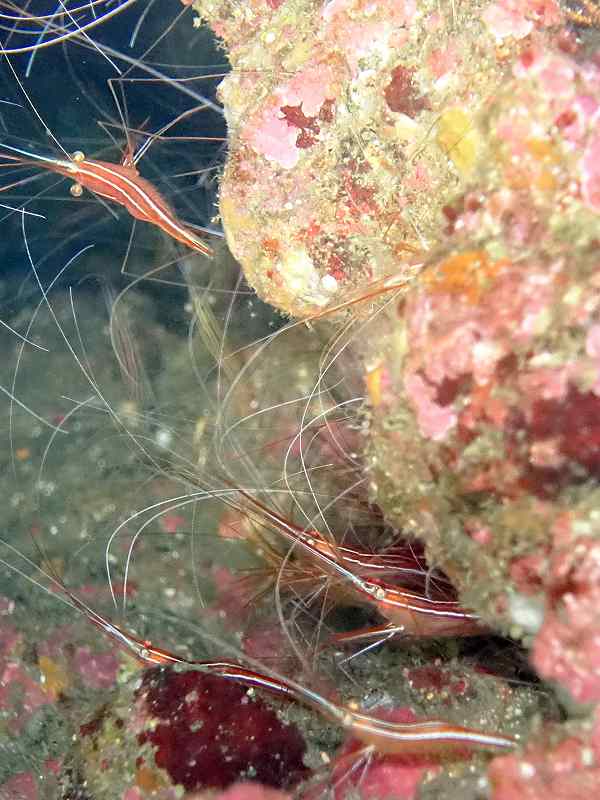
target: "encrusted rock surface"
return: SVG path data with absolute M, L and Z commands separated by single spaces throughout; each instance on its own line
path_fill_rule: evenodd
M 224 41 L 233 70 L 219 88 L 229 124 L 229 159 L 221 182 L 220 208 L 229 246 L 260 296 L 296 316 L 306 316 L 385 275 L 412 277 L 423 253 L 435 247 L 444 221 L 443 209 L 471 184 L 490 157 L 482 118 L 505 81 L 525 37 L 535 38 L 562 21 L 554 0 L 525 3 L 522 10 L 512 12 L 512 30 L 501 7 L 477 0 L 449 5 L 444 11 L 438 2 L 407 0 L 338 0 L 317 4 L 303 0 L 232 3 L 226 2 L 197 2 L 194 7 Z

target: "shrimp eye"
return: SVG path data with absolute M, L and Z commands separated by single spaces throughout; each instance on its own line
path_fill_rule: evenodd
M 85 160 L 85 154 L 81 151 L 77 151 L 73 152 L 72 157 L 71 155 L 72 160 L 79 163 Z
M 73 197 L 79 197 L 82 195 L 83 191 L 82 185 L 76 182 L 70 186 L 70 192 Z

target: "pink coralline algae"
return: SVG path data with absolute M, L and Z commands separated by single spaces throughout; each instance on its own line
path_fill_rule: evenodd
M 40 683 L 39 676 L 23 664 L 20 652 L 22 637 L 13 625 L 4 621 L 0 616 L 0 712 L 4 718 L 4 724 L 13 735 L 19 734 L 37 710 L 52 702 L 52 698 Z
M 535 22 L 546 27 L 556 26 L 562 24 L 562 14 L 559 4 L 554 0 L 498 0 L 486 8 L 481 16 L 491 32 L 498 41 L 510 37 L 518 40 L 526 37 L 533 31 Z
M 537 800 L 550 796 L 555 800 L 583 800 L 596 795 L 600 780 L 600 752 L 598 735 L 600 728 L 597 720 L 592 729 L 580 729 L 561 740 L 557 730 L 545 732 L 538 744 L 528 746 L 523 754 L 498 758 L 491 763 L 488 774 L 491 787 L 490 800 Z
M 417 399 L 415 409 L 421 432 L 431 440 L 443 439 L 449 431 L 456 425 L 457 417 L 452 408 L 435 402 L 436 390 L 421 377 L 417 374 L 410 374 L 405 377 L 404 386 L 408 395 Z
M 374 478 L 399 526 L 428 532 L 425 541 L 430 558 L 444 566 L 451 559 L 453 576 L 465 592 L 464 602 L 513 635 L 533 637 L 533 662 L 541 675 L 563 684 L 578 701 L 600 700 L 597 540 L 599 533 L 595 512 L 599 499 L 596 483 L 600 477 L 600 405 L 596 343 L 600 304 L 598 285 L 600 265 L 592 245 L 573 271 L 568 255 L 543 256 L 493 260 L 483 251 L 466 251 L 433 261 L 390 314 L 397 314 L 392 341 L 383 314 L 378 318 L 377 354 L 385 364 L 393 389 L 374 397 L 371 450 Z M 394 341 L 401 342 L 402 354 L 382 359 Z M 565 550 L 560 538 L 567 525 L 569 538 Z M 368 358 L 372 358 L 369 342 L 362 343 Z
M 247 278 L 262 297 L 299 317 L 315 312 L 387 273 L 412 276 L 423 252 L 436 241 L 444 207 L 452 201 L 487 157 L 477 122 L 506 76 L 507 52 L 496 52 L 494 37 L 481 13 L 522 19 L 520 34 L 538 34 L 561 20 L 554 2 L 527 2 L 517 11 L 509 4 L 460 3 L 446 19 L 437 3 L 408 0 L 333 0 L 327 3 L 281 3 L 275 8 L 261 2 L 244 3 L 231 15 L 229 3 L 197 3 L 195 7 L 227 45 L 233 70 L 219 88 L 230 125 L 229 158 L 220 188 L 220 209 L 230 249 L 242 264 Z M 480 42 L 489 41 L 485 61 L 473 72 L 472 64 L 480 60 Z M 503 30 L 510 30 L 511 54 L 519 53 L 515 29 L 503 24 Z M 293 34 L 300 18 L 304 32 L 301 45 Z
M 300 152 L 296 147 L 297 131 L 287 121 L 281 107 L 277 105 L 263 111 L 259 127 L 249 135 L 248 140 L 257 152 L 262 153 L 268 160 L 273 161 L 285 168 L 291 168 L 295 166 L 300 156 Z
M 600 135 L 596 134 L 587 145 L 582 160 L 582 192 L 583 198 L 588 207 L 597 212 L 600 212 Z M 597 124 L 600 124 L 600 109 L 598 109 L 595 115 Z
M 38 789 L 37 781 L 33 772 L 23 772 L 14 776 L 0 786 L 0 800 L 38 800 L 40 795 Z
M 521 39 L 528 35 L 533 30 L 533 23 L 527 19 L 523 12 L 522 4 L 515 2 L 508 2 L 503 2 L 494 3 L 487 8 L 482 17 L 488 27 L 495 37 L 499 40 L 509 37 L 517 39 Z
M 215 796 L 214 800 L 291 800 L 291 795 L 285 793 L 254 782 L 241 782 L 233 785 L 228 789 L 221 793 Z M 193 800 L 192 795 L 185 800 Z M 200 795 L 197 799 L 200 800 Z
M 535 641 L 532 656 L 533 662 L 541 675 L 566 687 L 577 701 L 585 703 L 600 701 L 600 585 L 600 539 L 593 539 L 587 536 L 578 536 L 572 532 L 566 536 L 562 533 L 555 537 L 553 552 L 549 562 L 544 585 L 549 602 L 542 627 Z
M 81 646 L 75 652 L 73 665 L 81 677 L 84 684 L 90 688 L 99 689 L 105 689 L 110 688 L 115 685 L 117 673 L 119 665 L 119 659 L 116 653 L 112 652 L 102 653 L 97 654 L 92 652 L 89 647 Z
M 437 138 L 447 143 L 463 129 L 464 135 L 448 155 L 460 172 L 472 165 L 467 187 L 441 209 L 446 224 L 438 235 L 438 248 L 398 300 L 371 325 L 371 335 L 359 344 L 366 364 L 377 364 L 378 374 L 387 378 L 385 394 L 367 370 L 365 378 L 372 407 L 370 438 L 371 473 L 378 500 L 403 530 L 427 531 L 427 551 L 435 563 L 450 564 L 453 575 L 466 593 L 465 602 L 516 635 L 537 635 L 545 615 L 554 623 L 542 629 L 536 665 L 553 637 L 572 652 L 576 636 L 582 661 L 589 667 L 585 690 L 576 687 L 574 696 L 596 696 L 595 642 L 598 622 L 572 608 L 585 630 L 575 628 L 568 616 L 569 602 L 584 609 L 586 593 L 559 601 L 550 586 L 539 582 L 527 588 L 517 567 L 527 556 L 553 557 L 552 526 L 570 509 L 575 526 L 589 531 L 590 547 L 597 533 L 590 519 L 600 472 L 600 426 L 598 334 L 600 299 L 599 222 L 595 199 L 599 71 L 597 64 L 574 59 L 559 31 L 542 39 L 539 24 L 557 24 L 549 4 L 496 4 L 490 7 L 521 15 L 531 29 L 526 36 L 509 38 L 521 43 L 509 62 L 509 68 L 486 107 L 473 111 L 465 102 L 443 113 Z M 575 687 L 567 669 L 560 681 Z M 522 584 L 510 583 L 510 576 L 519 574 Z
M 224 791 L 210 796 L 215 800 L 292 800 L 292 795 L 255 782 L 243 781 L 233 785 Z M 195 793 L 185 794 L 184 800 L 206 800 L 206 794 L 201 792 Z M 138 798 L 132 798 L 132 800 L 138 800 Z

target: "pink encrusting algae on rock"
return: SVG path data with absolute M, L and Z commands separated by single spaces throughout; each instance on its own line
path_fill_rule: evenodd
M 596 717 L 589 725 L 570 724 L 568 733 L 561 732 L 558 726 L 551 726 L 546 730 L 538 733 L 537 741 L 525 748 L 524 752 L 516 756 L 501 757 L 494 760 L 489 767 L 490 794 L 491 800 L 538 800 L 545 796 L 550 796 L 556 800 L 584 800 L 595 795 L 600 784 L 600 717 L 597 712 Z
M 600 213 L 600 134 L 596 131 L 593 137 L 586 145 L 582 161 L 582 195 L 585 202 L 589 208 L 596 212 Z M 597 105 L 594 116 L 596 127 L 600 122 L 600 111 Z
M 228 3 L 197 3 L 195 8 L 225 42 L 233 70 L 219 88 L 229 123 L 229 157 L 220 187 L 220 209 L 230 249 L 240 261 L 248 279 L 262 297 L 297 316 L 307 316 L 389 272 L 411 277 L 423 253 L 436 244 L 444 207 L 453 200 L 488 157 L 477 121 L 497 92 L 522 44 L 508 20 L 522 19 L 519 34 L 541 35 L 561 20 L 554 2 L 491 5 L 480 2 L 454 4 L 442 13 L 437 2 L 406 0 L 333 0 L 327 3 L 282 2 L 275 7 L 257 2 L 243 4 L 232 14 Z M 503 50 L 496 49 L 490 27 L 499 35 L 498 17 L 504 15 Z M 294 36 L 299 23 L 303 32 L 301 42 Z M 488 42 L 484 58 L 480 42 Z
M 229 788 L 224 791 L 213 796 L 214 800 L 292 800 L 292 795 L 255 782 L 243 781 L 234 784 Z M 184 800 L 203 800 L 207 796 L 202 793 L 195 793 L 191 794 L 186 794 Z
M 600 702 L 600 580 L 600 538 L 577 534 L 577 526 L 572 523 L 560 526 L 554 536 L 553 546 L 545 574 L 543 585 L 548 601 L 542 627 L 534 643 L 532 660 L 541 675 L 566 687 L 574 699 L 582 703 Z
M 39 800 L 40 797 L 35 774 L 32 772 L 23 772 L 15 775 L 4 783 L 0 785 L 0 798 L 8 800 Z

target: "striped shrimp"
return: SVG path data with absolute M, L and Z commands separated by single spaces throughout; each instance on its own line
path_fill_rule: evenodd
M 82 151 L 76 151 L 69 160 L 39 155 L 3 143 L 0 147 L 17 155 L 4 156 L 20 164 L 35 163 L 52 172 L 72 178 L 75 182 L 71 187 L 71 193 L 75 196 L 81 196 L 84 187 L 98 196 L 121 205 L 136 219 L 153 224 L 174 239 L 207 257 L 212 257 L 213 250 L 188 226 L 179 219 L 174 211 L 156 188 L 139 174 L 131 158 L 127 159 L 121 164 L 87 158 Z
M 352 641 L 380 636 L 387 637 L 397 634 L 415 637 L 470 636 L 485 633 L 485 627 L 476 614 L 461 607 L 459 603 L 453 600 L 432 599 L 420 592 L 389 584 L 380 577 L 369 577 L 375 571 L 373 562 L 364 554 L 352 549 L 333 545 L 319 531 L 302 529 L 243 490 L 238 490 L 243 501 L 261 524 L 266 524 L 278 535 L 308 558 L 321 572 L 339 580 L 345 591 L 350 593 L 358 602 L 369 605 L 387 620 L 381 625 L 335 637 L 336 641 Z
M 177 666 L 219 677 L 250 687 L 262 689 L 281 699 L 290 700 L 310 708 L 331 724 L 341 728 L 364 745 L 366 751 L 377 755 L 406 757 L 421 755 L 464 758 L 466 752 L 478 751 L 491 752 L 511 751 L 517 744 L 515 739 L 506 735 L 474 729 L 435 719 L 427 719 L 409 723 L 394 722 L 362 712 L 334 700 L 290 678 L 285 678 L 270 670 L 254 669 L 252 664 L 247 665 L 227 658 L 215 660 L 198 660 L 182 656 L 135 636 L 96 611 L 71 591 L 54 571 L 47 572 L 41 571 L 65 596 L 65 601 L 80 613 L 119 647 L 130 654 L 144 667 L 164 667 Z M 22 554 L 6 541 L 2 543 L 22 558 Z M 14 571 L 33 581 L 13 565 Z M 1 563 L 9 566 L 6 561 L 0 559 Z
M 411 756 L 416 754 L 449 755 L 460 753 L 465 750 L 506 751 L 516 747 L 513 737 L 473 729 L 433 719 L 410 723 L 391 722 L 369 714 L 364 714 L 332 700 L 289 678 L 254 670 L 238 662 L 227 660 L 201 660 L 189 659 L 135 637 L 88 607 L 71 593 L 67 592 L 71 601 L 89 620 L 146 666 L 168 666 L 177 665 L 214 675 L 252 687 L 262 688 L 280 698 L 292 700 L 313 709 L 329 722 L 344 729 L 379 755 Z

